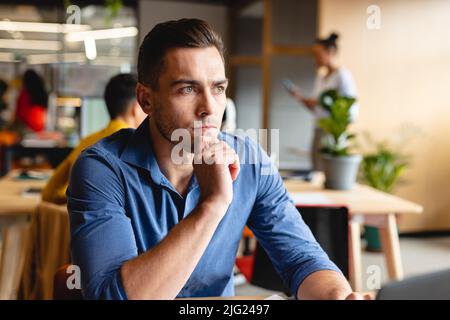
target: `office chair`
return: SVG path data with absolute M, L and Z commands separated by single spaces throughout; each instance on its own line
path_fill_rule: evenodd
M 297 207 L 304 221 L 308 225 L 316 239 L 330 258 L 340 269 L 346 278 L 349 278 L 348 225 L 348 208 L 342 207 L 300 206 L 302 207 Z M 240 257 L 236 259 L 236 265 L 249 283 L 269 290 L 280 291 L 290 294 L 289 290 L 283 283 L 280 277 L 274 268 L 269 257 L 263 248 L 257 243 L 253 255 Z

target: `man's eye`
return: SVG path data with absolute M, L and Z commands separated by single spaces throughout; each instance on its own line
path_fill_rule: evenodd
M 193 92 L 194 90 L 192 86 L 186 86 L 188 87 L 184 87 L 181 89 L 181 93 L 185 94 L 189 94 Z
M 214 88 L 216 94 L 220 94 L 224 92 L 225 91 L 225 87 L 223 86 L 218 86 Z

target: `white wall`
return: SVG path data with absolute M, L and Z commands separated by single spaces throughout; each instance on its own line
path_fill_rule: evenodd
M 279 129 L 279 158 L 280 168 L 293 169 L 305 169 L 311 167 L 308 152 L 311 146 L 313 126 L 313 119 L 309 112 L 288 94 L 282 85 L 282 78 L 288 78 L 300 86 L 305 94 L 312 94 L 315 72 L 312 56 L 273 56 L 271 63 L 270 105 L 269 124 L 270 129 Z M 317 0 L 273 0 L 272 25 L 272 42 L 276 45 L 295 45 L 310 46 L 315 41 L 316 33 Z M 235 94 L 238 119 L 238 126 L 243 129 L 262 128 L 262 95 L 261 68 L 254 66 L 241 66 L 236 69 L 235 75 L 236 87 Z M 262 45 L 262 18 L 254 17 L 241 18 L 236 28 L 239 33 L 233 41 L 237 41 L 234 54 L 251 55 L 261 55 Z
M 304 94 L 308 95 L 312 94 L 315 75 L 315 68 L 312 56 L 277 56 L 272 57 L 271 67 L 270 106 L 269 127 L 280 130 L 280 167 L 288 169 L 306 169 L 311 167 L 309 152 L 314 128 L 314 121 L 309 111 L 287 93 L 282 84 L 282 78 L 288 78 L 298 85 Z M 290 45 L 311 46 L 314 42 L 316 37 L 317 13 L 317 0 L 273 0 L 272 25 L 272 42 L 277 45 Z

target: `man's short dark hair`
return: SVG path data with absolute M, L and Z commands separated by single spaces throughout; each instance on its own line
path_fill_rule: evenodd
M 118 74 L 110 79 L 106 86 L 104 93 L 104 98 L 111 120 L 121 115 L 125 115 L 128 111 L 130 107 L 133 100 L 136 99 L 135 90 L 136 90 L 137 80 L 135 76 L 131 74 Z
M 162 72 L 164 65 L 164 56 L 169 49 L 178 48 L 199 48 L 216 47 L 223 60 L 224 50 L 223 43 L 220 37 L 207 22 L 197 19 L 180 19 L 157 24 L 145 37 L 139 49 L 138 64 L 138 81 L 143 84 L 148 85 L 155 89 L 159 89 L 159 78 Z

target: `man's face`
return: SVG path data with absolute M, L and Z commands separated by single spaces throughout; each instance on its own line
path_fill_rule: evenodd
M 177 129 L 187 129 L 191 137 L 191 146 L 194 142 L 194 121 L 202 123 L 199 130 L 203 136 L 217 137 L 220 127 L 226 103 L 226 96 L 225 92 L 227 85 L 223 60 L 216 47 L 206 48 L 178 48 L 169 50 L 165 56 L 164 67 L 159 79 L 159 90 L 151 90 L 150 99 L 151 111 L 150 116 L 161 134 L 165 139 L 170 140 L 172 132 Z

